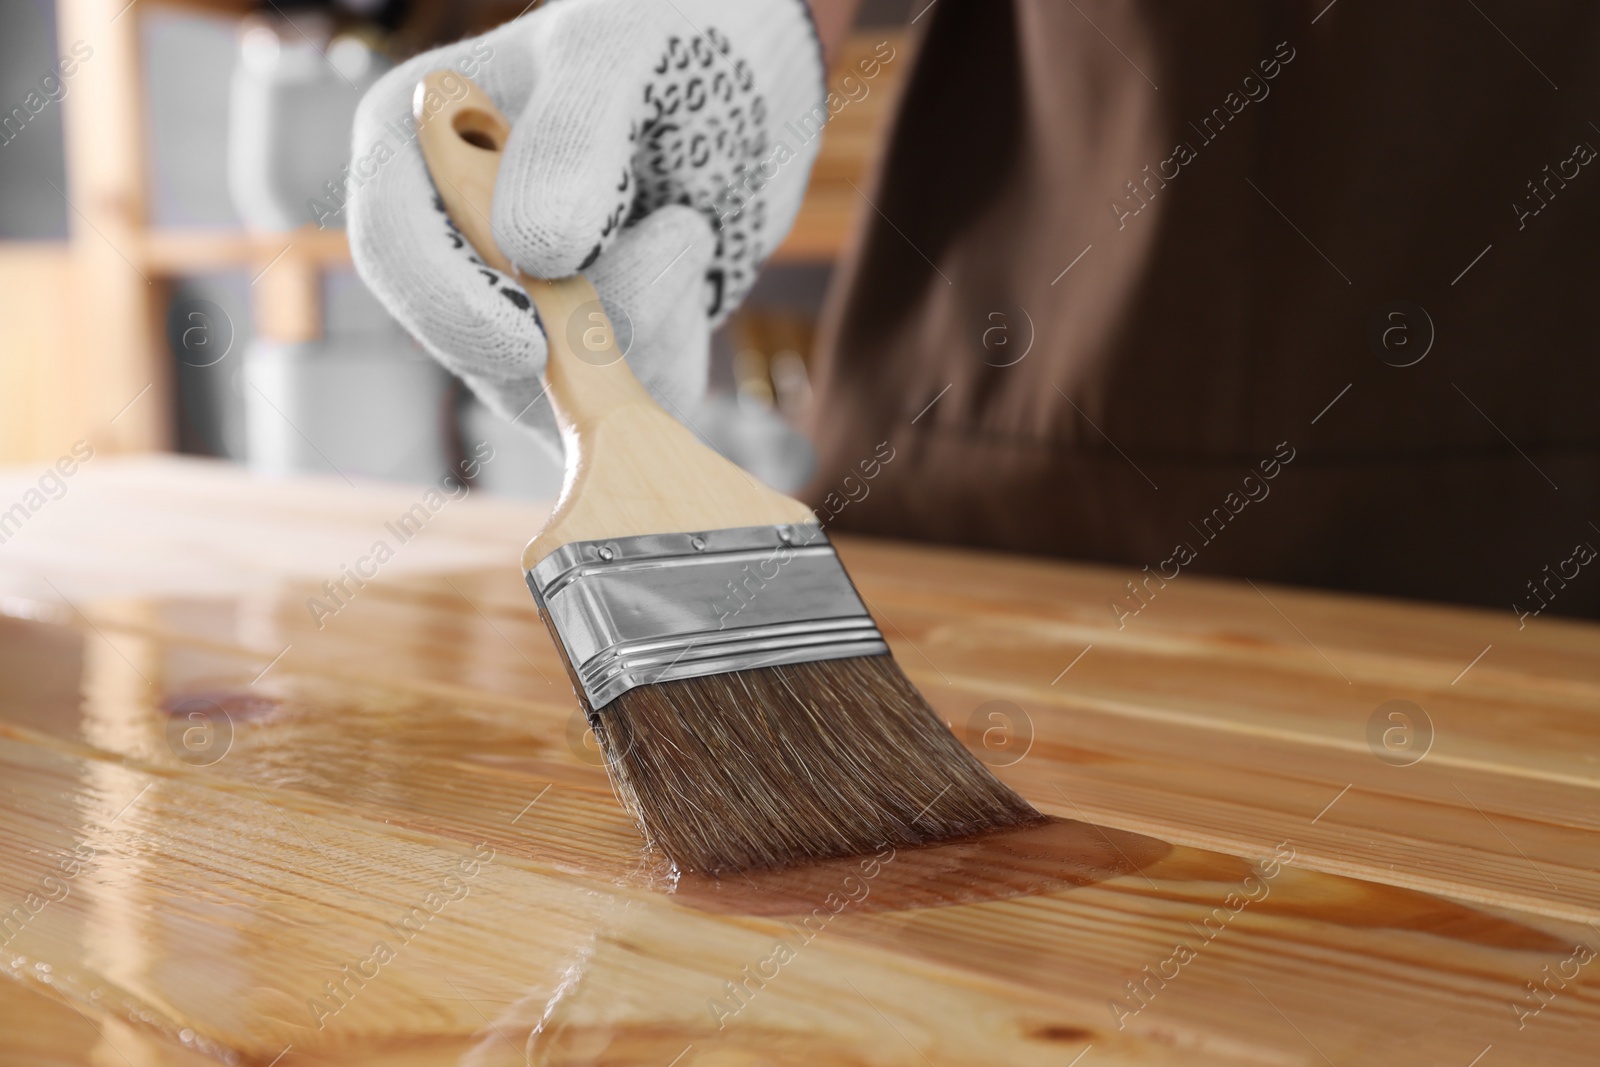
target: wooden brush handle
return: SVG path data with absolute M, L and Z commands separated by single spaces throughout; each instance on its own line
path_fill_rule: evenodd
M 566 465 L 563 490 L 549 521 L 523 552 L 526 569 L 566 543 L 648 534 L 815 521 L 812 512 L 802 504 L 769 488 L 713 451 L 658 406 L 628 368 L 592 284 L 580 274 L 560 279 L 534 278 L 520 271 L 500 251 L 492 225 L 492 204 L 501 151 L 510 133 L 510 124 L 481 89 L 457 73 L 442 70 L 425 76 L 417 87 L 413 108 L 422 155 L 452 221 L 487 264 L 514 277 L 529 295 L 539 313 L 549 347 L 545 383 L 565 445 Z

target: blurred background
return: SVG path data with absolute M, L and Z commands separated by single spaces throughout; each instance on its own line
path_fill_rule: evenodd
M 351 266 L 339 189 L 349 160 L 351 119 L 360 94 L 391 65 L 427 48 L 489 29 L 527 9 L 525 3 L 354 0 L 312 5 L 140 0 L 0 0 L 0 465 L 53 459 L 75 440 L 86 439 L 101 453 L 172 451 L 231 460 L 264 473 L 333 473 L 412 482 L 437 482 L 472 442 L 492 441 L 497 461 L 483 468 L 478 487 L 506 497 L 549 498 L 559 486 L 559 463 L 530 438 L 493 416 L 421 351 L 366 290 Z M 799 219 L 746 302 L 714 338 L 711 395 L 692 421 L 732 457 L 781 490 L 797 490 L 813 467 L 810 446 L 793 426 L 810 399 L 808 359 L 813 330 L 835 262 L 867 204 L 850 184 L 862 185 L 907 62 L 888 63 L 867 94 L 829 124 Z M 843 71 L 884 39 L 901 48 L 912 0 L 868 1 L 834 67 Z

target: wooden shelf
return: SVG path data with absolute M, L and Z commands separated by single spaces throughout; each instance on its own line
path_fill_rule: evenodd
M 281 256 L 293 255 L 323 268 L 349 266 L 351 259 L 347 240 L 343 230 L 319 230 L 309 225 L 299 230 L 280 233 L 251 233 L 228 230 L 151 230 L 145 234 L 140 259 L 147 270 L 166 275 L 177 275 L 241 267 L 260 269 Z
M 145 232 L 137 249 L 138 266 L 148 274 L 172 277 L 230 269 L 261 270 L 291 256 L 322 269 L 349 267 L 352 259 L 344 230 L 319 230 L 309 226 L 300 230 L 275 233 L 253 233 L 229 230 L 158 229 Z M 846 182 L 813 182 L 787 239 L 771 257 L 773 263 L 830 262 L 843 247 L 865 202 Z

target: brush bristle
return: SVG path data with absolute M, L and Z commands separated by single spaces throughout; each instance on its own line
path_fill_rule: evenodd
M 1026 801 L 996 779 L 947 729 L 888 654 L 742 671 L 636 687 L 600 710 L 598 734 L 615 787 L 650 841 L 684 870 L 705 871 L 778 867 L 811 860 L 922 845 L 1037 821 L 1042 818 Z

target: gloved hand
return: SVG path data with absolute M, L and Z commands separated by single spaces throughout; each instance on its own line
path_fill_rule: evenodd
M 759 264 L 788 231 L 803 194 L 826 109 L 819 48 L 804 0 L 554 0 L 492 32 L 417 56 L 384 76 L 362 100 L 356 115 L 349 185 L 349 236 L 356 269 L 390 312 L 444 365 L 463 378 L 490 407 L 554 444 L 556 437 L 549 401 L 540 397 L 547 346 L 530 301 L 513 280 L 482 264 L 445 217 L 412 132 L 412 92 L 424 72 L 452 68 L 480 85 L 512 122 L 495 190 L 493 226 L 505 256 L 530 275 L 556 277 L 582 271 L 596 287 L 634 373 L 679 418 L 705 391 L 709 331 L 743 299 Z

